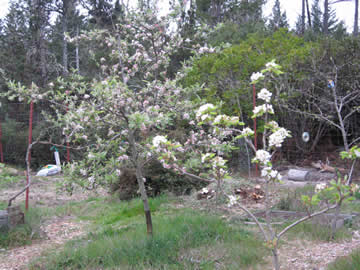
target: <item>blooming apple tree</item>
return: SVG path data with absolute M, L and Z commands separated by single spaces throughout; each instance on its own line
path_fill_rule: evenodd
M 120 25 L 115 25 L 114 29 L 97 31 L 81 35 L 88 42 L 105 47 L 103 51 L 108 52 L 99 59 L 94 53 L 94 59 L 98 62 L 100 69 L 98 77 L 90 81 L 83 79 L 78 74 L 65 81 L 61 78 L 53 85 L 48 86 L 54 91 L 50 91 L 47 97 L 57 104 L 67 105 L 68 111 L 54 107 L 54 113 L 56 117 L 48 115 L 50 119 L 63 128 L 63 136 L 74 145 L 79 145 L 87 151 L 83 159 L 72 163 L 67 170 L 71 177 L 72 182 L 76 181 L 86 188 L 94 188 L 121 174 L 121 167 L 125 165 L 135 169 L 139 189 L 144 205 L 148 234 L 152 234 L 152 226 L 151 215 L 144 183 L 144 166 L 153 159 L 153 139 L 155 144 L 161 143 L 161 138 L 155 136 L 159 133 L 166 133 L 175 129 L 178 122 L 188 117 L 186 112 L 192 110 L 191 96 L 197 87 L 185 89 L 179 86 L 178 77 L 171 79 L 167 77 L 167 69 L 170 62 L 170 56 L 183 42 L 177 35 L 169 36 L 166 32 L 166 20 L 160 20 L 149 12 L 141 15 L 129 14 Z M 12 96 L 22 96 L 26 95 L 32 99 L 40 98 L 36 90 L 13 85 L 12 90 Z

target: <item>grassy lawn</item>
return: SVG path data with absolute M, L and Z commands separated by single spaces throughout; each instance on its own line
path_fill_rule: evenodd
M 171 200 L 165 196 L 149 199 L 153 215 L 154 231 L 154 237 L 147 237 L 141 199 L 135 199 L 129 202 L 121 202 L 99 198 L 90 199 L 85 202 L 73 203 L 56 209 L 57 213 L 68 213 L 75 214 L 81 219 L 91 221 L 90 233 L 82 239 L 68 242 L 62 250 L 49 251 L 47 255 L 33 262 L 30 269 L 180 269 L 245 269 L 249 268 L 256 269 L 257 264 L 261 270 L 266 252 L 261 240 L 256 239 L 253 234 L 247 231 L 240 226 L 230 226 L 219 217 L 188 209 L 177 209 L 170 205 Z
M 332 263 L 329 265 L 327 269 L 330 270 L 353 270 L 360 269 L 360 249 L 356 249 L 358 250 L 353 251 L 350 255 L 346 257 L 342 257 L 337 259 Z

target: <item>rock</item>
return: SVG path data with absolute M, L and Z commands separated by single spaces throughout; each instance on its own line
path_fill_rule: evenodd
M 309 179 L 309 171 L 303 170 L 294 169 L 290 169 L 288 172 L 288 178 L 289 180 L 300 181 L 308 181 Z

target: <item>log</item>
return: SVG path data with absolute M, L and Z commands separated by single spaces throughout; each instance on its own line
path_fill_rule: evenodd
M 8 223 L 10 227 L 14 227 L 17 225 L 26 223 L 25 222 L 24 217 L 24 213 L 21 211 L 20 206 L 13 206 L 7 208 L 8 218 Z
M 298 181 L 309 181 L 309 171 L 294 169 L 290 169 L 288 172 L 288 178 L 289 180 Z
M 6 210 L 0 210 L 0 231 L 8 228 L 8 214 Z

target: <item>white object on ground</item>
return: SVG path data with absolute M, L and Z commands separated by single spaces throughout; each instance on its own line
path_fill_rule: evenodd
M 59 154 L 56 150 L 54 153 L 56 164 L 57 165 L 49 164 L 47 165 L 41 168 L 41 170 L 35 175 L 38 176 L 49 176 L 54 175 L 61 172 L 61 167 Z

